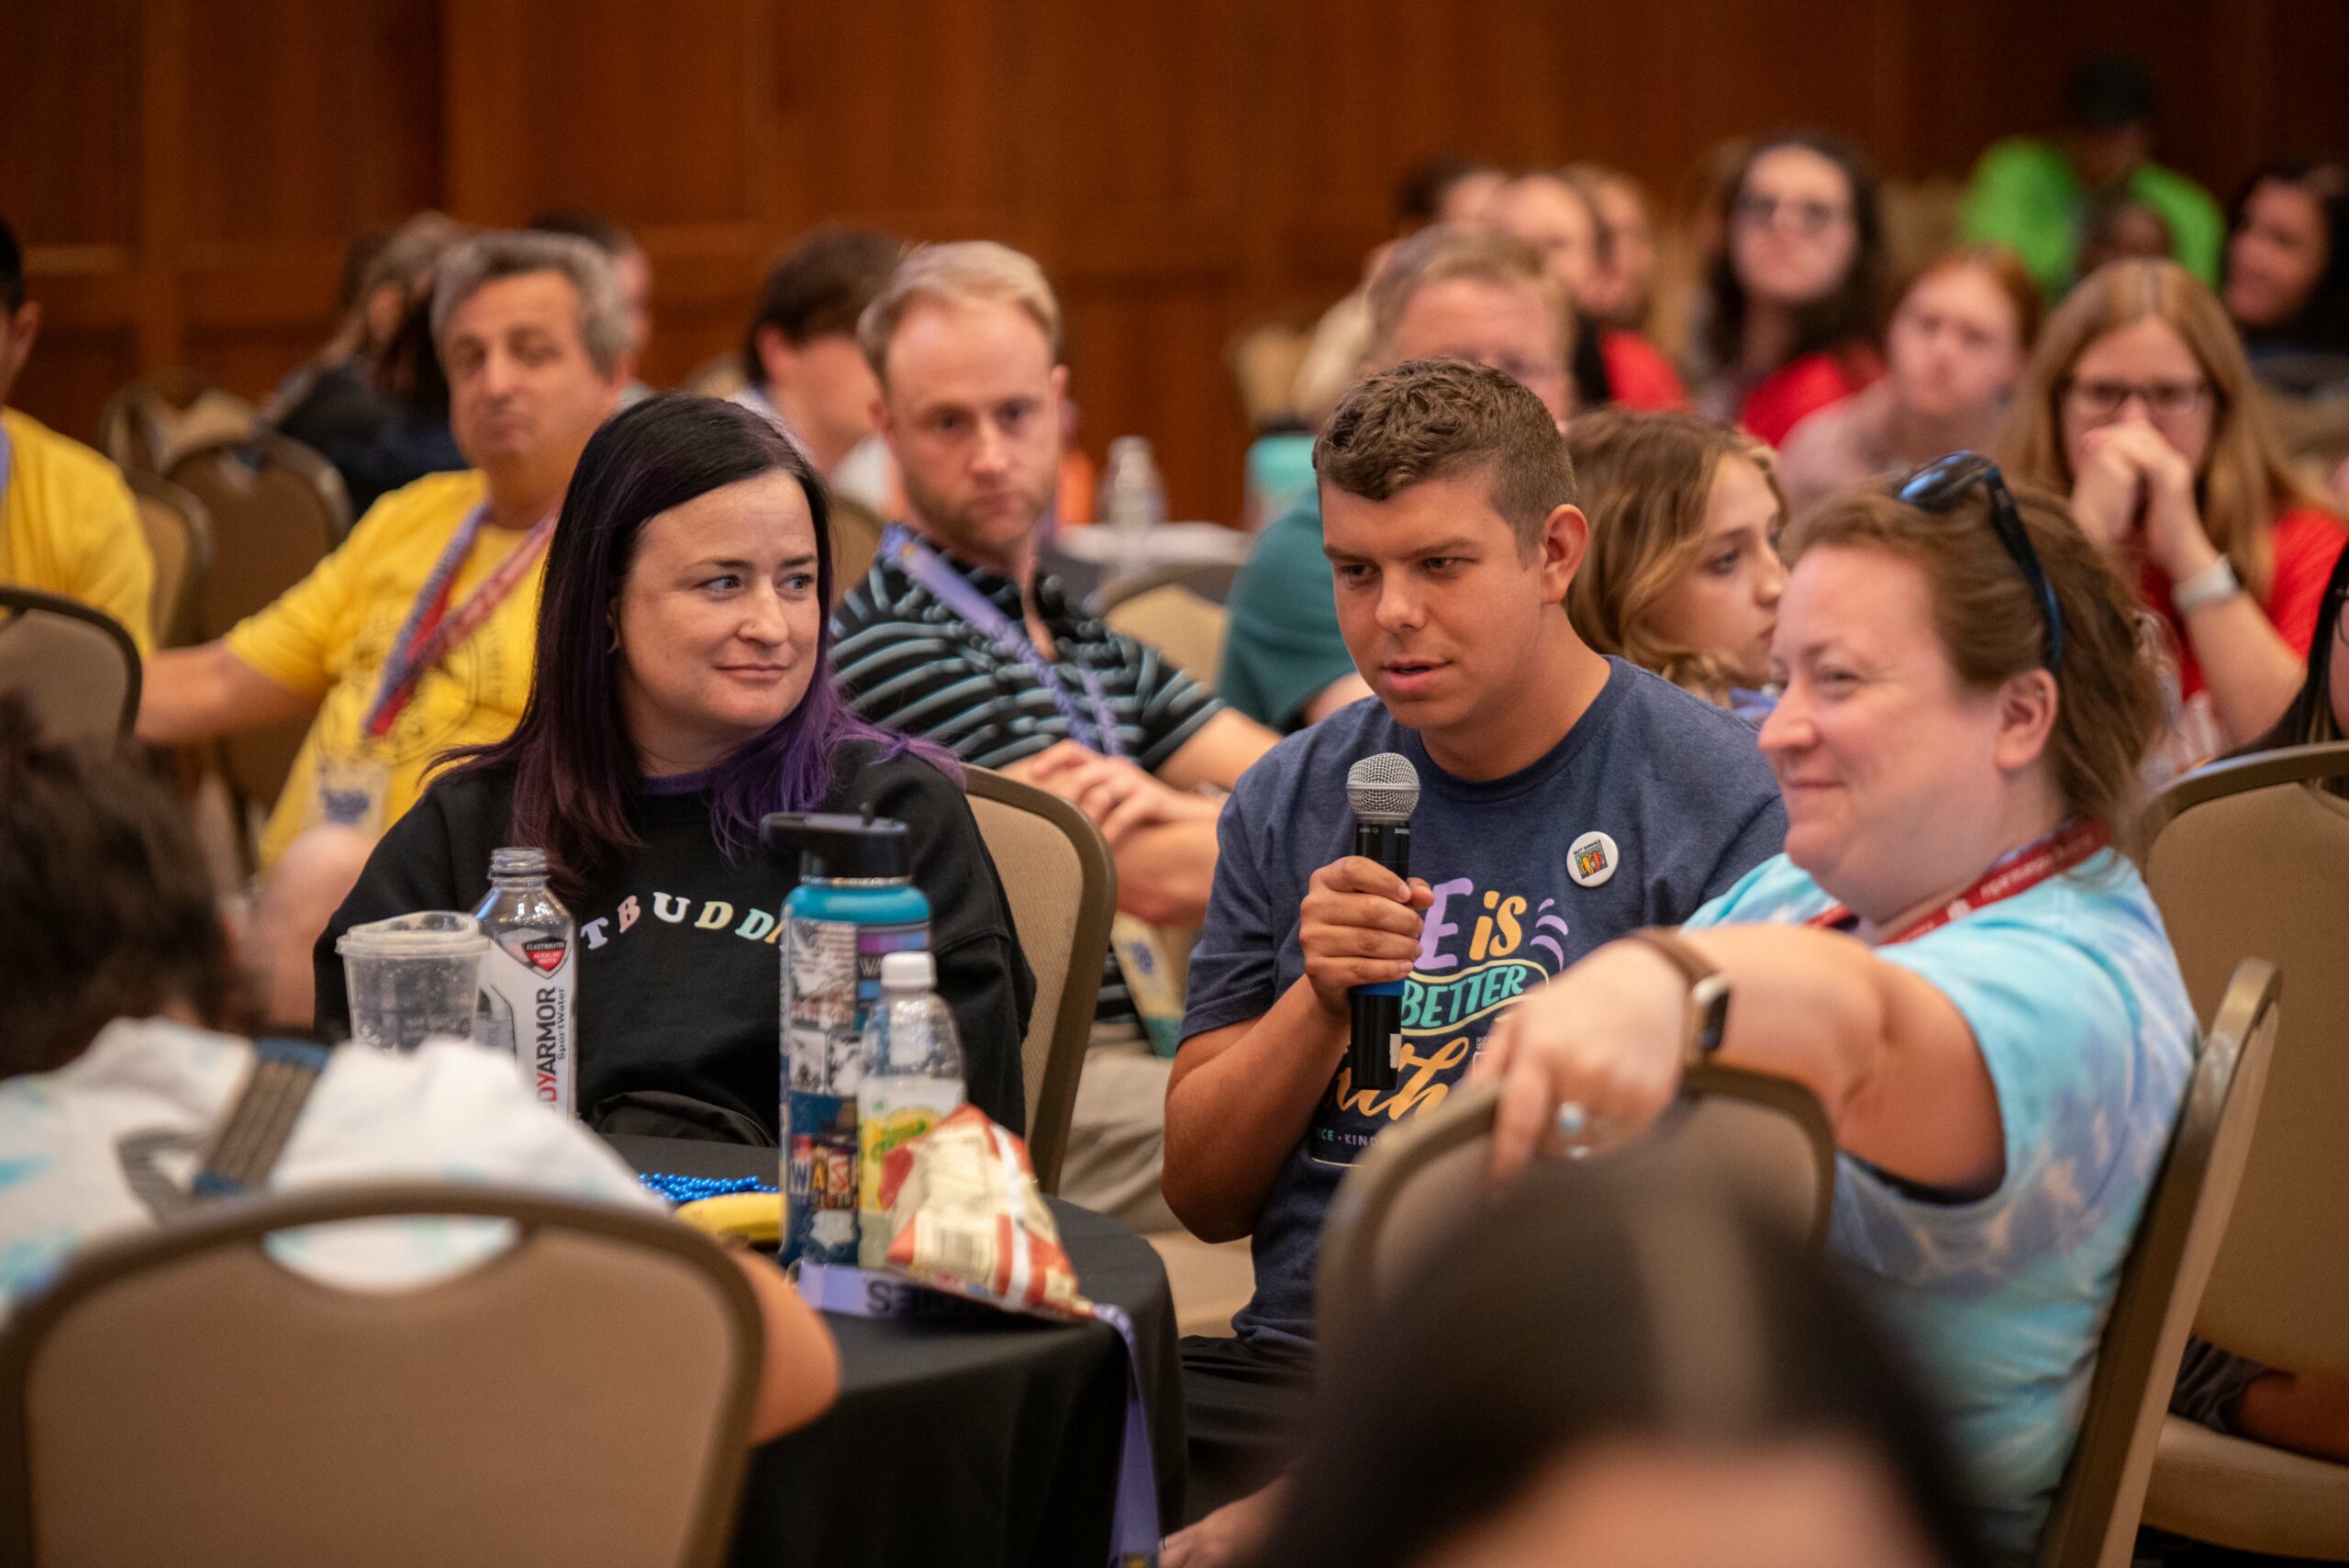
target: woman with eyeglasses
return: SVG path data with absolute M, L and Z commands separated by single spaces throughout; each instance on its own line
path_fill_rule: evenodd
M 2195 1019 L 2159 916 L 2121 841 L 2138 814 L 2141 762 L 2161 727 L 2158 684 L 2138 649 L 2133 594 L 2051 494 L 2008 488 L 1987 460 L 1965 453 L 1923 470 L 1898 490 L 1842 493 L 1791 525 L 1772 660 L 1784 689 L 1758 739 L 1780 783 L 1790 823 L 1786 847 L 1672 934 L 1642 933 L 1604 947 L 1520 1002 L 1487 1037 L 1477 1072 L 1503 1080 L 1495 1173 L 1506 1179 L 1538 1149 L 1598 1148 L 1643 1129 L 1673 1099 L 1687 1064 L 1709 1057 L 1802 1082 L 1819 1096 L 1840 1148 L 1831 1248 L 1876 1298 L 1933 1377 L 1988 1534 L 2006 1552 L 2031 1551 L 2076 1438 L 2102 1326 L 2188 1077 Z
M 1887 263 L 1876 177 L 1854 148 L 1824 132 L 1797 131 L 1765 137 L 1753 144 L 1723 192 L 1727 242 L 1710 272 L 1707 338 L 1712 373 L 1697 396 L 1697 411 L 1742 428 L 1776 448 L 1805 417 L 1865 387 L 1884 373 L 1873 339 Z
M 2109 265 L 2082 283 L 2050 318 L 2017 399 L 2003 447 L 2015 477 L 2069 493 L 2076 520 L 2136 584 L 2144 602 L 2164 623 L 2174 652 L 2171 733 L 2163 762 L 2176 771 L 2257 737 L 2279 717 L 2299 687 L 2325 583 L 2348 537 L 2330 506 L 2293 470 L 2256 395 L 2240 341 L 2217 299 L 2178 264 L 2138 260 Z

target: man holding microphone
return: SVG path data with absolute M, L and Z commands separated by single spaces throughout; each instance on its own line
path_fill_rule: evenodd
M 1563 439 L 1542 399 L 1503 373 L 1457 361 L 1418 361 L 1371 378 L 1346 395 L 1315 450 L 1325 540 L 1346 648 L 1373 694 L 1284 741 L 1242 777 L 1219 822 L 1220 851 L 1167 1101 L 1163 1195 L 1189 1229 L 1211 1242 L 1252 1235 L 1257 1290 L 1229 1339 L 1185 1342 L 1194 1517 L 1263 1487 L 1293 1454 L 1288 1420 L 1310 1373 L 1319 1230 L 1338 1181 L 1380 1129 L 1445 1098 L 1489 1025 L 1517 996 L 1602 943 L 1644 927 L 1675 924 L 1782 845 L 1786 820 L 1774 781 L 1742 723 L 1651 674 L 1584 646 L 1561 606 L 1588 539 Z M 1402 983 L 1384 1085 L 1360 1084 L 1348 1063 L 1353 992 Z M 1402 809 L 1410 818 L 1409 878 L 1353 852 L 1356 817 Z M 1243 1501 L 1179 1536 L 1170 1561 L 1209 1562 L 1243 1544 L 1254 1510 Z M 1397 798 L 1397 758 L 1416 778 L 1417 795 Z

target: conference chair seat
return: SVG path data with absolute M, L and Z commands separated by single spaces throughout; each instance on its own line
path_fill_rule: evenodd
M 2236 1550 L 2286 1557 L 2349 1561 L 2349 1467 L 2226 1435 L 2176 1417 L 2169 1417 L 2159 1435 L 2144 1522 L 2158 1528 Z

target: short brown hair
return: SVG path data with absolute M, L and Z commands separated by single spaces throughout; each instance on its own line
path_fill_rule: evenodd
M 1788 511 L 1767 446 L 1740 430 L 1687 414 L 1606 408 L 1575 418 L 1565 435 L 1590 523 L 1590 546 L 1570 590 L 1567 605 L 1578 634 L 1594 651 L 1620 656 L 1718 704 L 1727 704 L 1733 677 L 1719 655 L 1666 641 L 1649 624 L 1658 601 L 1697 567 L 1705 550 L 1706 527 L 1714 484 L 1722 461 L 1740 457 L 1757 465 L 1776 499 L 1781 524 Z
M 1397 244 L 1369 286 L 1370 354 L 1375 363 L 1386 359 L 1408 304 L 1422 291 L 1446 282 L 1466 279 L 1500 287 L 1525 288 L 1540 295 L 1550 308 L 1559 337 L 1562 365 L 1572 359 L 1575 328 L 1573 309 L 1558 282 L 1547 273 L 1539 252 L 1526 241 L 1484 225 L 1452 224 L 1431 226 Z
M 78 1057 L 103 1026 L 117 1018 L 150 1016 L 174 1003 L 189 1005 L 208 1023 L 223 1022 L 231 1003 L 232 970 L 212 884 L 190 827 L 172 794 L 124 746 L 45 742 L 19 699 L 0 699 L 0 993 L 7 1014 L 0 1023 L 0 1078 L 56 1069 Z
M 990 304 L 1009 305 L 1026 313 L 1045 335 L 1055 363 L 1062 352 L 1062 316 L 1059 304 L 1040 265 L 1028 255 L 994 241 L 977 240 L 918 246 L 898 265 L 885 290 L 863 311 L 857 325 L 857 340 L 876 377 L 886 384 L 886 354 L 906 313 L 917 304 L 928 301 L 965 306 Z
M 2058 785 L 2074 812 L 2107 824 L 2126 845 L 2142 803 L 2141 765 L 2162 732 L 2165 712 L 2135 593 L 2072 519 L 2066 501 L 2052 492 L 2017 484 L 2013 488 L 2017 509 L 2057 602 L 2064 627 L 2057 712 L 2047 747 Z M 1986 691 L 2043 664 L 2046 635 L 2038 599 L 1993 529 L 1987 491 L 1976 485 L 1946 512 L 1932 513 L 1901 502 L 1887 490 L 1865 488 L 1831 495 L 1788 528 L 1782 550 L 1790 569 L 1809 550 L 1828 546 L 1885 550 L 1918 565 L 1926 576 L 1936 635 L 1964 684 Z
M 760 331 L 772 326 L 795 350 L 827 335 L 854 338 L 862 313 L 887 286 L 906 249 L 905 242 L 874 231 L 833 228 L 818 230 L 777 260 L 766 273 L 743 350 L 743 373 L 753 386 L 764 383 L 765 370 L 757 348 Z
M 1419 484 L 1483 474 L 1486 480 L 1493 507 L 1510 525 L 1522 556 L 1537 548 L 1546 519 L 1556 507 L 1576 500 L 1573 471 L 1564 438 L 1540 398 L 1512 377 L 1481 365 L 1454 359 L 1408 361 L 1362 381 L 1345 395 L 1314 449 L 1314 467 L 1319 482 L 1369 501 L 1384 501 Z

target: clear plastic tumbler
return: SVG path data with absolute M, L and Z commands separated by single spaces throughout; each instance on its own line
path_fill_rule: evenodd
M 471 1040 L 475 1015 L 481 959 L 489 943 L 470 915 L 448 912 L 423 912 L 353 927 L 338 940 L 337 950 L 344 961 L 354 1041 L 361 1044 L 399 1051 L 412 1051 L 429 1036 Z

